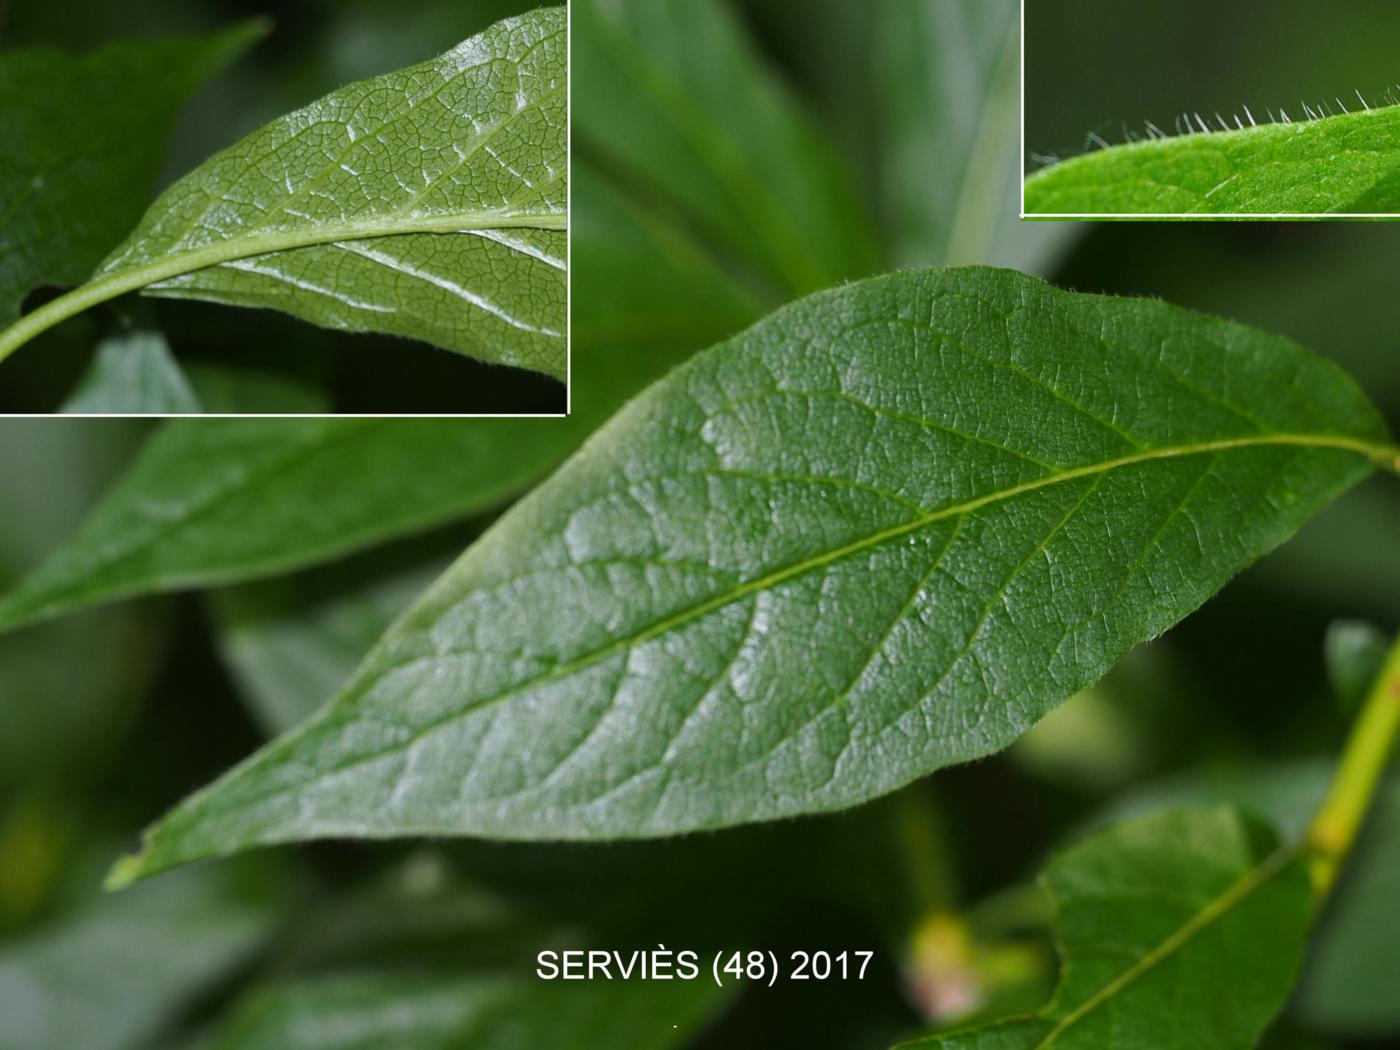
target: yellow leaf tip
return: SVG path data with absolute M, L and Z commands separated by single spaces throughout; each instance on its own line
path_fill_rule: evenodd
M 144 849 L 139 852 L 121 857 L 114 863 L 104 880 L 103 887 L 106 892 L 117 892 L 127 888 L 145 876 L 149 850 Z

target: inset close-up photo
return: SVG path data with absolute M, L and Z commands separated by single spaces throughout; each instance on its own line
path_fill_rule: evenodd
M 1144 0 L 1127 5 L 1113 0 L 1024 0 L 1024 214 L 1035 218 L 1117 217 L 1215 219 L 1400 218 L 1400 80 L 1394 41 L 1400 37 L 1400 7 L 1386 0 L 1351 0 L 1337 5 L 1301 0 Z
M 391 4 L 296 4 L 280 15 L 252 2 L 137 0 L 116 10 L 81 0 L 0 7 L 0 412 L 14 414 L 561 414 L 567 409 L 567 9 L 520 2 L 415 5 L 415 17 L 396 22 Z

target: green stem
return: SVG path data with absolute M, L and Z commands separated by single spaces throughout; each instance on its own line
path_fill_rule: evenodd
M 1352 730 L 1327 797 L 1311 823 L 1304 842 L 1313 883 L 1321 897 L 1329 890 L 1359 831 L 1400 735 L 1400 638 L 1397 638 Z
M 373 219 L 234 238 L 199 249 L 162 256 L 147 262 L 122 268 L 90 282 L 47 303 L 0 333 L 0 363 L 41 333 L 72 316 L 125 293 L 203 269 L 244 258 L 324 244 L 417 233 L 448 234 L 490 229 L 519 228 L 566 229 L 566 215 L 553 213 L 522 215 L 492 212 Z

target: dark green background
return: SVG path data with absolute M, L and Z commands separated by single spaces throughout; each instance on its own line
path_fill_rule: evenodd
M 1339 98 L 1349 107 L 1357 106 L 1356 90 L 1372 101 L 1400 82 L 1396 43 L 1400 38 L 1400 6 L 1388 0 L 1130 0 L 1025 0 L 1025 147 L 1028 153 L 1067 156 L 1083 152 L 1093 131 L 1111 143 L 1125 141 L 1125 127 L 1141 134 L 1148 119 L 1171 134 L 1176 114 L 1200 112 L 1203 117 L 1241 113 L 1245 104 L 1259 120 L 1268 109 L 1286 109 L 1295 121 L 1303 115 L 1301 100 L 1312 106 Z

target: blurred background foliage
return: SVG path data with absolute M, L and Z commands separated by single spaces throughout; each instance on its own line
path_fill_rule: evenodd
M 1129 130 L 1141 135 L 1148 120 L 1173 135 L 1178 116 L 1198 113 L 1213 125 L 1216 113 L 1229 118 L 1247 106 L 1257 119 L 1286 109 L 1294 121 L 1304 117 L 1303 102 L 1316 110 L 1323 101 L 1333 111 L 1359 108 L 1358 91 L 1372 106 L 1388 97 L 1400 102 L 1400 80 L 1393 43 L 1400 31 L 1400 9 L 1388 0 L 1352 0 L 1339 4 L 1317 4 L 1299 0 L 1232 0 L 1227 5 L 1200 0 L 1137 0 L 1132 5 L 1110 0 L 1026 0 L 1026 149 L 1029 154 L 1066 157 L 1083 152 L 1092 145 L 1091 132 L 1111 143 L 1126 142 Z
M 1047 853 L 1108 816 L 1174 799 L 1239 799 L 1293 829 L 1313 805 L 1350 713 L 1332 683 L 1352 681 L 1363 644 L 1324 644 L 1334 620 L 1400 625 L 1400 496 L 1381 481 L 1352 493 L 1165 638 L 1144 647 L 1000 757 L 948 771 L 851 813 L 658 843 L 555 847 L 475 843 L 321 844 L 193 868 L 112 897 L 99 893 L 100 872 L 146 822 L 321 702 L 392 616 L 487 520 L 459 521 L 298 573 L 191 594 L 141 599 L 0 638 L 0 1047 L 163 1048 L 534 1047 L 881 1048 L 931 1026 L 1033 1008 L 1054 984 L 1045 900 L 1027 883 Z M 1019 225 L 1014 0 L 573 0 L 575 409 L 597 421 L 647 378 L 808 290 L 892 268 L 979 262 L 1014 265 L 1078 290 L 1155 296 L 1290 335 L 1352 371 L 1393 421 L 1400 418 L 1393 275 L 1400 245 L 1384 228 L 1361 225 Z M 173 149 L 172 170 L 327 87 L 434 52 L 507 11 L 507 3 L 372 0 L 283 4 L 276 33 L 191 108 Z M 1273 1047 L 1382 1047 L 1400 1037 L 1395 873 L 1400 870 L 1400 782 L 1394 782 L 1324 922 L 1297 1000 L 1271 1037 Z M 145 424 L 0 421 L 0 588 L 62 541 L 144 440 Z M 531 977 L 530 953 L 542 945 L 877 949 L 866 981 L 717 993 L 700 985 L 545 986 Z M 117 34 L 208 27 L 257 9 L 240 1 L 142 0 L 121 7 L 49 0 L 10 5 L 0 25 L 3 46 L 45 40 L 81 47 Z M 1253 20 L 1248 62 L 1294 85 L 1329 53 L 1337 12 L 1292 3 Z M 1148 41 L 1245 62 L 1245 44 L 1214 52 L 1232 11 L 1160 3 Z M 1058 5 L 1140 25 L 1142 6 L 1067 0 Z M 1265 47 L 1295 10 L 1314 51 Z M 1059 26 L 1064 62 L 1104 57 Z M 315 353 L 266 366 L 294 387 L 302 369 Z M 1078 135 L 1102 116 L 1068 118 Z M 180 319 L 161 313 L 178 346 Z
M 51 330 L 7 363 L 5 384 L 0 385 L 0 413 L 45 413 L 61 406 L 84 375 L 99 339 L 135 320 L 151 320 L 165 334 L 197 397 L 208 411 L 294 413 L 562 413 L 567 397 L 563 384 L 532 372 L 489 365 L 413 341 L 370 334 L 333 332 L 274 313 L 171 300 L 146 299 L 133 319 L 133 296 Z M 119 5 L 87 0 L 0 0 L 0 49 L 52 46 L 83 52 L 117 38 L 201 33 L 255 16 L 272 16 L 272 33 L 194 97 L 181 115 L 151 201 L 162 188 L 265 123 L 344 85 L 431 58 L 500 19 L 540 5 L 524 0 L 413 3 L 410 17 L 401 6 L 379 0 L 298 0 L 270 5 L 260 0 L 137 0 Z M 26 310 L 54 296 L 55 290 L 39 290 L 26 302 Z

